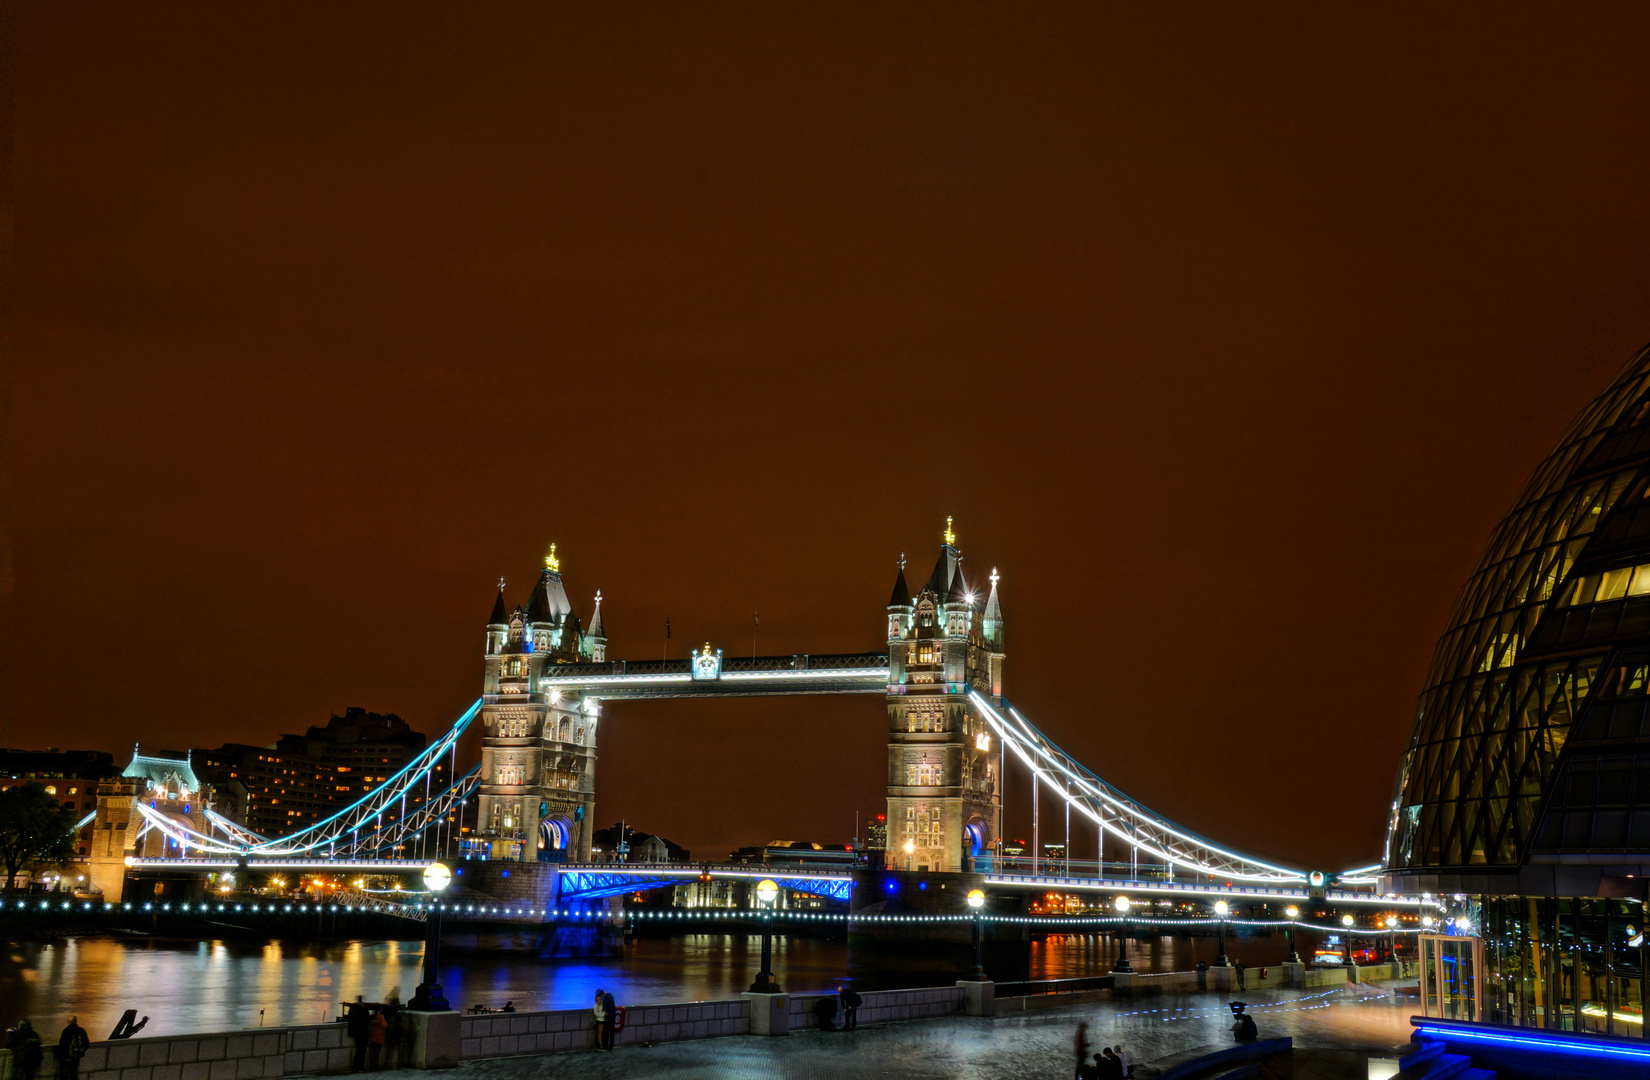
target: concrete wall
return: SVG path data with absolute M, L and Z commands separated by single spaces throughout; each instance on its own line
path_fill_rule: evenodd
M 862 1004 L 858 1014 L 858 1023 L 865 1024 L 911 1020 L 958 1014 L 963 1011 L 964 990 L 956 986 L 946 987 L 862 992 Z M 835 994 L 825 995 L 791 995 L 789 1002 L 790 1027 L 793 1031 L 814 1026 L 813 1007 L 821 997 L 836 998 Z M 839 1009 L 836 1021 L 842 1021 Z
M 593 1010 L 586 1009 L 465 1016 L 460 1020 L 460 1060 L 594 1048 Z M 636 1006 L 627 1009 L 625 1030 L 616 1033 L 615 1044 L 674 1041 L 744 1034 L 749 1032 L 749 1009 L 745 1000 Z
M 80 1080 L 259 1080 L 287 1075 L 348 1072 L 353 1048 L 341 1023 L 297 1027 L 254 1029 L 237 1032 L 140 1038 L 92 1043 L 80 1066 Z M 58 1032 L 52 1031 L 45 1040 L 48 1044 L 39 1077 L 46 1078 L 58 1075 L 55 1048 Z M 16 1074 L 10 1052 L 0 1051 L 0 1080 L 10 1080 Z

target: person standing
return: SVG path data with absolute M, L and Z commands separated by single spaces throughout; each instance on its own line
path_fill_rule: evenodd
M 381 1069 L 389 1023 L 384 1013 L 381 1009 L 373 1015 L 369 1030 L 368 1068 L 373 1071 Z
M 1129 1057 L 1120 1045 L 1115 1045 L 1113 1049 L 1114 1054 L 1118 1060 L 1122 1075 L 1125 1079 L 1130 1075 L 1131 1065 Z
M 1076 1075 L 1080 1078 L 1088 1056 L 1088 1042 L 1086 1036 L 1087 1022 L 1080 1022 L 1077 1028 L 1074 1041 L 1074 1045 L 1076 1057 Z
M 347 1033 L 354 1045 L 354 1049 L 351 1072 L 359 1072 L 365 1070 L 371 1026 L 371 1015 L 359 998 L 356 1002 L 349 1004 L 346 1011 L 346 1025 Z
M 618 1016 L 618 1008 L 614 996 L 611 992 L 603 992 L 601 996 L 601 1004 L 603 1017 L 599 1033 L 602 1050 L 612 1051 Z
M 818 1029 L 822 1031 L 836 1031 L 835 1016 L 838 1004 L 836 998 L 830 995 L 823 995 L 816 999 L 813 1008 Z
M 857 1029 L 857 1012 L 862 1003 L 861 996 L 849 986 L 840 987 L 839 996 L 843 1014 L 843 1030 L 847 1031 Z
M 1123 1074 L 1121 1067 L 1121 1063 L 1110 1047 L 1104 1047 L 1102 1054 L 1097 1056 L 1101 1080 L 1122 1080 Z
M 599 988 L 595 990 L 593 1012 L 593 1025 L 596 1036 L 596 1049 L 600 1051 L 605 1050 L 603 1031 L 605 1016 L 603 1004 L 604 991 Z
M 43 1058 L 43 1048 L 39 1036 L 28 1019 L 20 1021 L 8 1038 L 6 1048 L 12 1052 L 14 1067 L 21 1080 L 34 1080 Z
M 1236 982 L 1238 989 L 1246 989 L 1245 976 L 1246 967 L 1242 961 L 1238 960 L 1233 960 L 1233 969 L 1235 973 Z
M 78 1080 L 78 1071 L 80 1062 L 89 1048 L 89 1038 L 84 1028 L 78 1025 L 77 1016 L 71 1016 L 70 1020 L 61 1033 L 58 1048 L 60 1080 Z

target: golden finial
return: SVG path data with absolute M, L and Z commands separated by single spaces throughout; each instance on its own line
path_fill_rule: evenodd
M 557 544 L 551 543 L 548 554 L 545 557 L 545 567 L 552 572 L 559 573 L 560 565 L 560 561 L 556 554 Z
M 952 527 L 953 523 L 953 518 L 948 515 L 946 529 L 944 533 L 944 539 L 947 546 L 955 546 L 956 537 Z
M 703 650 L 703 655 L 708 656 L 712 655 L 712 648 L 711 643 L 708 641 L 704 643 Z

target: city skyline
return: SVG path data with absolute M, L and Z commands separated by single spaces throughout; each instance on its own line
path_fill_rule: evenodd
M 1465 12 L 1438 14 L 1425 50 L 1396 19 L 1219 12 L 1175 29 L 1120 13 L 1076 16 L 1061 30 L 915 8 L 862 21 L 755 11 L 657 30 L 621 13 L 383 25 L 364 13 L 334 12 L 323 34 L 266 13 L 21 14 L 19 320 L 9 428 L 12 568 L 2 743 L 112 750 L 267 742 L 351 705 L 397 714 L 433 738 L 475 698 L 496 579 L 520 602 L 553 541 L 581 617 L 601 589 L 613 656 L 646 657 L 703 644 L 758 653 L 848 652 L 878 645 L 897 557 L 928 562 L 951 515 L 970 581 L 1001 571 L 1010 697 L 1109 781 L 1201 833 L 1302 866 L 1334 869 L 1379 856 L 1393 778 L 1434 643 L 1486 537 L 1569 420 L 1643 343 L 1650 214 L 1637 194 L 1649 144 L 1632 72 L 1646 14 L 1628 7 L 1596 22 L 1536 9 L 1491 26 Z M 778 838 L 831 840 L 881 804 L 885 726 L 879 701 L 614 703 L 596 816 L 637 821 L 698 851 Z M 62 702 L 65 673 L 110 695 L 89 708 Z M 1340 796 L 1302 813 L 1300 793 L 1329 779 Z M 1009 789 L 1010 833 L 1026 802 Z

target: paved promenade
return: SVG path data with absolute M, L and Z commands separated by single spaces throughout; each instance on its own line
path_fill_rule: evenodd
M 608 1054 L 587 1052 L 477 1061 L 451 1070 L 389 1073 L 397 1080 L 538 1080 L 565 1077 L 643 1080 L 742 1080 L 880 1077 L 892 1080 L 989 1080 L 1024 1077 L 1070 1078 L 1074 1069 L 1073 1039 L 1078 1023 L 1086 1021 L 1092 1049 L 1119 1043 L 1141 1064 L 1197 1047 L 1231 1045 L 1229 999 L 1248 1001 L 1263 1038 L 1292 1035 L 1298 1048 L 1352 1051 L 1396 1058 L 1408 1044 L 1414 999 L 1399 999 L 1382 990 L 1356 985 L 1337 990 L 1257 991 L 1226 995 L 1168 995 L 1132 1003 L 1101 1003 L 991 1018 L 958 1017 L 867 1027 L 851 1033 L 799 1032 L 780 1038 L 744 1036 L 643 1047 L 622 1047 Z M 1359 1054 L 1340 1054 L 1339 1077 L 1365 1074 Z M 1136 1070 L 1137 1079 L 1151 1070 Z

